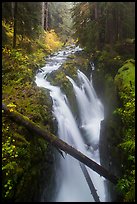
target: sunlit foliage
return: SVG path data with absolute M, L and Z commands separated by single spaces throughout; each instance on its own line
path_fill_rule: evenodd
M 57 35 L 54 30 L 50 30 L 49 32 L 45 32 L 45 40 L 44 44 L 45 44 L 47 50 L 51 50 L 49 51 L 52 52 L 60 48 L 61 48 L 62 44 L 63 45 L 60 40 L 58 36 Z
M 48 91 L 46 99 L 45 91 L 39 88 L 35 85 L 34 78 L 37 69 L 46 63 L 45 58 L 48 54 L 55 51 L 60 48 L 62 44 L 54 31 L 41 34 L 40 38 L 35 40 L 27 36 L 23 36 L 23 41 L 21 41 L 21 36 L 17 34 L 17 46 L 15 50 L 12 47 L 13 30 L 12 21 L 3 20 L 2 23 L 4 30 L 5 39 L 2 49 L 2 97 L 3 101 L 10 109 L 10 111 L 18 111 L 25 116 L 50 131 L 52 130 L 51 105 L 50 101 L 48 98 Z M 43 168 L 49 169 L 48 165 L 44 166 L 40 165 L 49 157 L 48 155 L 51 149 L 46 141 L 29 132 L 24 128 L 16 124 L 5 115 L 4 110 L 2 113 L 2 181 L 2 201 L 24 201 L 32 199 L 33 193 L 36 189 L 38 193 L 41 189 L 37 189 L 39 177 Z M 51 177 L 47 176 L 47 181 Z M 31 188 L 31 193 L 27 190 Z M 29 186 L 33 183 L 33 186 Z

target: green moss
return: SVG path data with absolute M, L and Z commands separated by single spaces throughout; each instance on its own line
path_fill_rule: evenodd
M 122 137 L 120 143 L 118 144 L 118 148 L 121 149 L 123 157 L 122 161 L 123 165 L 123 174 L 120 179 L 118 183 L 117 188 L 123 195 L 123 200 L 127 202 L 134 202 L 135 200 L 135 176 L 133 172 L 135 171 L 135 61 L 131 59 L 126 61 L 122 67 L 118 70 L 118 73 L 115 78 L 115 83 L 117 87 L 118 91 L 119 99 L 120 97 L 121 106 L 115 110 L 115 114 L 119 116 L 121 118 L 122 124 Z
M 101 148 L 102 153 L 101 163 L 107 168 L 120 177 L 117 187 L 117 192 L 121 194 L 123 201 L 128 202 L 134 202 L 135 196 L 135 177 L 134 173 L 135 167 L 135 59 L 128 59 L 124 56 L 119 54 L 115 52 L 109 53 L 107 49 L 103 52 L 96 52 L 93 57 L 96 62 L 96 68 L 94 73 L 93 71 L 93 83 L 96 90 L 98 94 L 101 98 L 104 104 L 105 112 L 105 132 L 100 136 L 104 138 L 102 142 L 105 142 L 105 147 L 100 147 L 102 148 L 106 148 L 105 154 Z M 109 154 L 112 164 L 109 168 L 109 158 L 105 156 Z
M 7 38 L 4 43 L 2 53 L 2 95 L 3 103 L 10 106 L 11 111 L 17 111 L 25 116 L 23 117 L 30 119 L 35 122 L 41 127 L 43 127 L 50 132 L 54 132 L 53 126 L 51 109 L 52 103 L 48 92 L 36 86 L 34 82 L 34 77 L 38 68 L 46 63 L 44 59 L 48 53 L 48 49 L 45 50 L 45 46 L 41 47 L 41 43 L 40 39 L 37 41 L 28 41 L 24 39 L 21 44 L 18 44 L 17 49 L 12 49 L 12 37 L 10 37 L 10 29 L 7 24 L 3 24 L 4 28 L 5 28 L 4 33 Z M 3 201 L 16 200 L 22 201 L 22 199 L 26 201 L 33 199 L 33 197 L 29 197 L 29 193 L 30 187 L 32 191 L 33 196 L 37 190 L 40 194 L 38 187 L 38 183 L 40 179 L 40 174 L 43 169 L 46 173 L 51 167 L 48 163 L 43 167 L 45 160 L 49 160 L 49 153 L 52 149 L 44 139 L 39 139 L 38 135 L 35 135 L 27 131 L 26 128 L 20 126 L 16 124 L 7 117 L 3 111 L 2 120 L 2 166 L 3 170 L 2 191 L 2 197 Z M 30 186 L 30 183 L 32 186 L 35 180 L 36 180 L 34 187 Z M 50 176 L 49 173 L 47 181 L 49 182 Z M 30 173 L 33 168 L 33 175 Z M 17 43 L 19 40 L 18 35 L 17 37 Z M 51 154 L 50 159 L 51 161 Z
M 131 88 L 134 92 L 135 88 L 135 63 L 134 65 L 135 61 L 131 59 L 132 60 L 127 60 L 123 66 L 119 69 L 117 75 L 115 77 L 115 83 L 119 90 L 122 91 L 126 88 L 129 91 Z

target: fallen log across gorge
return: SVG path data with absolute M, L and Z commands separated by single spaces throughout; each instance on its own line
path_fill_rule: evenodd
M 62 150 L 66 153 L 70 155 L 84 164 L 100 175 L 112 182 L 113 184 L 117 184 L 118 180 L 118 178 L 114 175 L 112 174 L 106 169 L 92 160 L 76 149 L 54 135 L 46 130 L 44 130 L 39 126 L 23 115 L 16 111 L 14 111 L 9 108 L 4 104 L 2 102 L 2 109 L 3 109 L 5 114 L 11 118 L 12 120 L 21 125 L 27 128 L 28 130 L 33 132 L 44 138 L 55 147 L 60 150 Z

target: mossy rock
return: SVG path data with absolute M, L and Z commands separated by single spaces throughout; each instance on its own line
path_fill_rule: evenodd
M 120 92 L 123 91 L 125 90 L 123 89 L 127 89 L 128 91 L 133 90 L 134 92 L 135 88 L 135 60 L 131 59 L 129 60 L 127 60 L 124 64 L 118 71 L 117 75 L 115 77 L 115 83 Z

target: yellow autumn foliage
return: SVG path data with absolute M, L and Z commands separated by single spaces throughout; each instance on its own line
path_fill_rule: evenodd
M 45 45 L 46 49 L 50 51 L 50 52 L 55 51 L 59 49 L 60 49 L 63 44 L 60 40 L 58 36 L 55 32 L 54 30 L 49 30 L 51 31 L 44 32 L 44 37 Z

